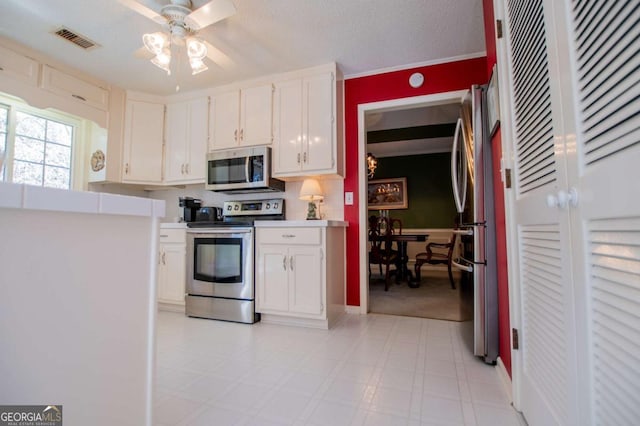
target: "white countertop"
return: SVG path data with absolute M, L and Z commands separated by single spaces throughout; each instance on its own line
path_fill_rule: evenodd
M 186 222 L 162 222 L 164 223 L 160 223 L 160 228 L 165 229 L 184 229 L 188 228 Z
M 165 201 L 138 197 L 104 193 L 47 188 L 31 185 L 0 182 L 0 208 L 7 208 L 52 211 L 75 213 L 101 214 L 158 217 L 165 217 Z
M 344 221 L 332 220 L 266 220 L 262 221 L 258 220 L 254 222 L 255 227 L 348 227 L 348 222 Z

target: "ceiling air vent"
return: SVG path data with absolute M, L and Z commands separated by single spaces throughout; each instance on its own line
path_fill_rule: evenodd
M 99 47 L 99 45 L 85 37 L 76 33 L 65 27 L 61 27 L 53 33 L 60 37 L 86 50 L 94 48 Z

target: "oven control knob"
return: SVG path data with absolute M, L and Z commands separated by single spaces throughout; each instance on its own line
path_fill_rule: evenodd
M 271 204 L 270 203 L 266 203 L 266 210 L 269 210 L 271 208 Z
M 239 210 L 239 205 L 236 204 L 234 207 L 235 212 L 236 211 Z
M 232 206 L 230 205 L 229 206 L 228 204 L 227 209 L 229 212 L 232 208 Z
M 276 201 L 273 205 L 274 210 L 275 209 L 278 209 L 278 204 Z

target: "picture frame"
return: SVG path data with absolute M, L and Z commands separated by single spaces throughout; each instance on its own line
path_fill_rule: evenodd
M 407 184 L 407 180 L 405 176 L 400 178 L 395 178 L 368 180 L 368 210 L 379 210 L 404 209 L 408 209 Z
M 499 126 L 500 122 L 499 97 L 498 80 L 498 73 L 496 65 L 494 65 L 487 89 L 487 113 L 490 136 L 493 136 Z

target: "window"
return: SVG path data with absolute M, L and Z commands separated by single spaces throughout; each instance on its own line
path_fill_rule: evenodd
M 4 155 L 5 162 L 0 171 L 0 179 L 8 181 L 55 188 L 70 189 L 72 180 L 72 163 L 73 147 L 76 125 L 71 119 L 65 120 L 63 116 L 48 111 L 0 105 L 0 156 Z

